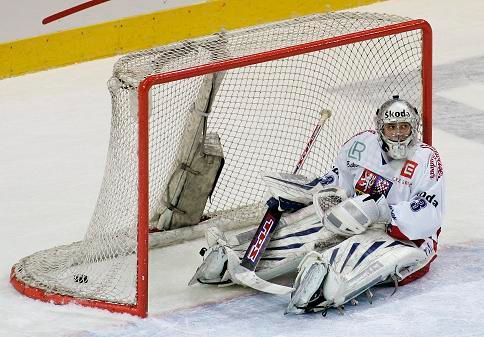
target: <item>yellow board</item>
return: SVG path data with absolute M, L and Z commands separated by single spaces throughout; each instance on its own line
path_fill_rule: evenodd
M 0 44 L 0 79 L 61 66 L 122 54 L 132 51 L 149 48 L 185 39 L 208 35 L 223 29 L 228 30 L 310 14 L 334 11 L 366 5 L 383 0 L 221 0 L 210 0 L 206 2 L 190 6 L 177 8 L 76 29 Z

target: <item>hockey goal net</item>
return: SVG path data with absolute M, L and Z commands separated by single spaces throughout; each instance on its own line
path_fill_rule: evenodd
M 150 228 L 159 237 L 180 229 L 160 221 L 163 212 L 174 215 L 177 211 L 166 199 L 167 190 L 181 187 L 172 181 L 200 173 L 206 163 L 195 170 L 182 157 L 194 158 L 193 145 L 213 154 L 208 161 L 218 160 L 218 165 L 207 164 L 213 178 L 209 201 L 202 205 L 204 223 L 256 223 L 263 209 L 264 187 L 259 173 L 263 171 L 292 172 L 323 110 L 333 111 L 299 174 L 319 175 L 330 169 L 337 150 L 346 140 L 359 131 L 373 128 L 373 117 L 378 106 L 395 94 L 413 103 L 423 115 L 423 138 L 429 144 L 431 139 L 431 28 L 425 21 L 380 14 L 342 12 L 308 16 L 214 35 L 130 54 L 120 59 L 114 66 L 113 75 L 108 84 L 112 99 L 112 125 L 105 174 L 98 201 L 85 236 L 82 241 L 41 251 L 21 259 L 12 269 L 11 281 L 17 290 L 31 297 L 60 304 L 70 302 L 143 316 L 147 315 L 148 245 Z

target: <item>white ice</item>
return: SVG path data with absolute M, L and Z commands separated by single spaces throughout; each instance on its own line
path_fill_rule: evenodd
M 434 262 L 430 273 L 423 279 L 401 288 L 391 297 L 392 288 L 378 288 L 372 305 L 361 299 L 358 307 L 347 306 L 344 317 L 330 311 L 325 319 L 320 315 L 282 316 L 288 298 L 261 294 L 237 287 L 221 288 L 194 287 L 188 288 L 186 284 L 199 261 L 198 250 L 203 244 L 201 240 L 153 251 L 157 258 L 150 263 L 150 315 L 145 319 L 72 305 L 57 306 L 26 298 L 13 289 L 9 282 L 10 267 L 19 259 L 36 251 L 82 239 L 100 188 L 109 136 L 110 112 L 110 99 L 106 86 L 115 59 L 96 61 L 0 81 L 0 317 L 0 336 L 12 337 L 89 336 L 318 336 L 484 336 L 484 291 L 481 284 L 484 280 L 484 210 L 481 205 L 480 192 L 484 185 L 484 102 L 482 98 L 484 82 L 484 46 L 481 42 L 484 35 L 484 2 L 477 0 L 452 1 L 448 0 L 390 0 L 362 8 L 358 10 L 383 12 L 428 20 L 434 29 L 434 128 L 433 143 L 442 156 L 447 182 L 447 212 L 439 249 L 439 258 Z

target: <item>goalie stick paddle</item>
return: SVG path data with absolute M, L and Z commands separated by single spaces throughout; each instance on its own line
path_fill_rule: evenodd
M 252 240 L 247 249 L 241 263 L 233 250 L 227 249 L 228 255 L 228 266 L 230 273 L 235 280 L 242 284 L 261 291 L 276 294 L 287 294 L 293 291 L 293 288 L 275 284 L 266 281 L 258 277 L 255 273 L 256 267 L 270 240 L 272 234 L 276 228 L 282 215 L 277 206 L 268 208 L 257 229 Z M 304 149 L 293 173 L 296 174 L 300 171 L 314 143 L 318 136 L 323 125 L 331 115 L 331 110 L 323 109 L 320 114 L 320 118 Z
M 280 219 L 283 213 L 276 208 L 278 207 L 273 208 L 269 207 L 266 212 L 247 250 L 246 251 L 241 263 L 241 265 L 249 270 L 254 271 L 261 257 L 262 253 L 266 248 L 270 238 Z

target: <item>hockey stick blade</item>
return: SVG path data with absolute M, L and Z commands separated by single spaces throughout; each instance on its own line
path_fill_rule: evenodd
M 226 248 L 227 253 L 228 257 L 228 269 L 233 281 L 239 284 L 244 285 L 262 292 L 269 293 L 277 295 L 285 295 L 290 293 L 294 290 L 293 288 L 269 282 L 257 276 L 255 272 L 244 267 L 240 264 L 240 260 L 235 252 L 229 248 Z

